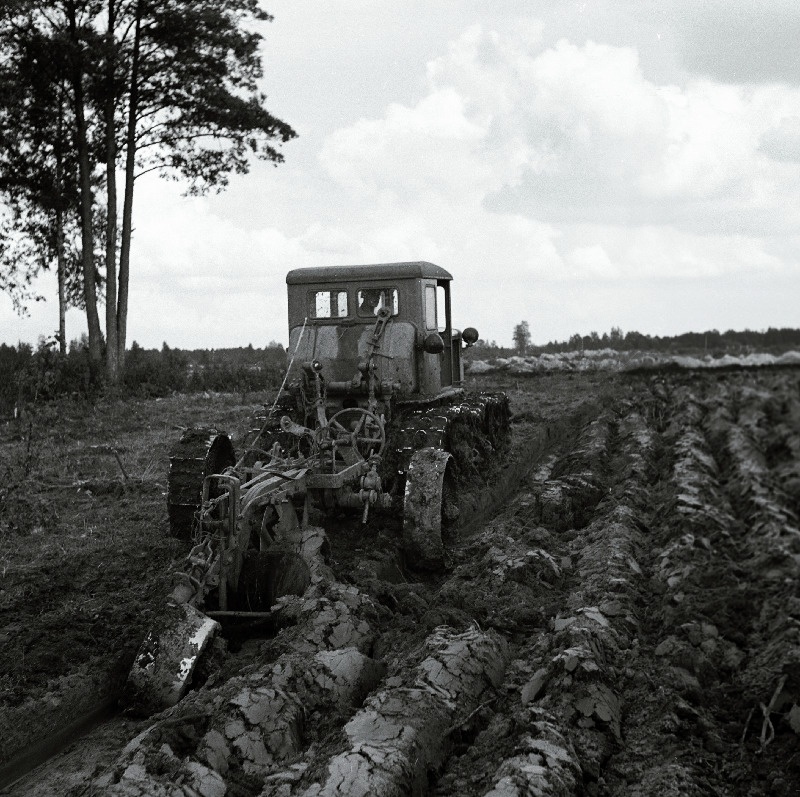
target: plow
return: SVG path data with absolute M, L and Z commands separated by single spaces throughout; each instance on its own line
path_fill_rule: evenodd
M 171 453 L 167 509 L 172 533 L 193 543 L 160 619 L 148 633 L 137 654 L 126 685 L 126 702 L 140 713 L 151 713 L 176 704 L 191 686 L 200 661 L 226 622 L 268 621 L 280 596 L 303 593 L 312 580 L 306 553 L 312 519 L 341 512 L 359 513 L 363 525 L 375 514 L 402 515 L 402 547 L 408 568 L 434 570 L 445 568 L 447 532 L 459 525 L 459 491 L 482 481 L 508 435 L 509 401 L 503 393 L 468 393 L 463 386 L 462 348 L 478 341 L 475 329 L 455 330 L 451 323 L 450 273 L 428 262 L 294 270 L 288 274 L 290 352 L 284 384 L 272 404 L 255 418 L 237 458 L 232 440 L 222 429 L 188 428 Z

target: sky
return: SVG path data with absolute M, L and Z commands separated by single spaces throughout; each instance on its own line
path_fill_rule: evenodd
M 482 338 L 509 347 L 515 324 L 527 320 L 534 344 L 618 328 L 659 336 L 691 331 L 800 326 L 800 5 L 795 0 L 549 0 L 263 0 L 274 20 L 262 27 L 267 109 L 294 127 L 299 137 L 282 148 L 285 164 L 255 164 L 247 176 L 236 176 L 222 195 L 182 197 L 180 184 L 149 175 L 136 182 L 128 340 L 151 347 L 215 348 L 287 342 L 285 272 L 297 267 L 418 260 L 432 261 L 452 273 L 454 324 L 477 327 Z M 27 319 L 14 314 L 9 298 L 0 294 L 0 340 L 11 343 L 51 335 L 58 325 L 55 280 L 48 274 L 38 286 L 47 301 L 34 304 Z M 79 311 L 69 311 L 66 334 L 75 339 L 86 327 Z

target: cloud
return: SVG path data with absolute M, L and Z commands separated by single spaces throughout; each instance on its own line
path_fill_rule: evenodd
M 759 149 L 773 159 L 782 162 L 800 162 L 800 116 L 783 117 L 776 126 L 764 132 L 759 141 Z
M 800 85 L 800 60 L 797 56 L 797 33 L 800 28 L 800 8 L 795 0 L 765 0 L 755 3 L 750 0 L 684 0 L 672 15 L 676 36 L 684 67 L 692 73 L 727 83 L 744 84 L 768 83 L 772 82 Z
M 613 263 L 605 249 L 599 243 L 586 246 L 578 246 L 569 253 L 567 261 L 578 274 L 591 274 L 602 279 L 619 277 L 620 273 L 619 267 Z
M 667 225 L 698 235 L 714 232 L 757 235 L 795 228 L 800 219 L 787 195 L 800 187 L 765 156 L 773 139 L 763 137 L 774 117 L 800 102 L 800 90 L 783 87 L 744 88 L 695 79 L 684 86 L 656 84 L 643 76 L 636 49 L 587 41 L 582 47 L 562 39 L 548 48 L 541 44 L 541 25 L 531 23 L 520 32 L 508 36 L 473 25 L 448 46 L 447 54 L 430 61 L 427 70 L 428 91 L 414 106 L 389 105 L 383 118 L 365 119 L 336 131 L 324 145 L 320 160 L 334 180 L 374 197 L 380 206 L 403 206 L 403 212 L 423 203 L 422 197 L 439 197 L 471 208 L 476 202 L 495 214 L 519 215 L 550 224 Z
M 497 338 L 497 324 L 541 310 L 539 295 L 578 311 L 565 297 L 593 295 L 587 286 L 733 280 L 786 277 L 800 260 L 800 241 L 786 237 L 800 225 L 800 211 L 793 199 L 800 187 L 800 170 L 791 169 L 800 89 L 780 85 L 740 87 L 697 78 L 678 86 L 645 78 L 637 49 L 587 40 L 579 45 L 564 39 L 546 45 L 539 20 L 502 32 L 478 25 L 469 26 L 425 67 L 423 88 L 413 102 L 392 102 L 379 114 L 358 118 L 331 131 L 321 142 L 314 179 L 284 170 L 276 181 L 274 214 L 293 223 L 252 229 L 232 214 L 220 218 L 213 202 L 160 204 L 142 226 L 150 230 L 137 244 L 153 270 L 141 276 L 154 304 L 167 272 L 172 285 L 189 298 L 209 292 L 216 297 L 212 307 L 191 307 L 187 316 L 200 327 L 220 314 L 229 333 L 258 338 L 242 319 L 250 315 L 265 319 L 261 337 L 282 338 L 285 321 L 284 272 L 296 266 L 425 259 L 440 263 L 454 274 L 458 317 Z M 158 248 L 174 228 L 184 231 L 166 253 Z M 182 302 L 173 298 L 167 313 L 177 315 Z M 301 205 L 305 212 L 294 217 L 287 209 Z
M 345 231 L 335 226 L 313 223 L 299 239 L 299 243 L 307 250 L 334 255 L 340 257 L 344 260 L 351 258 L 359 251 L 359 244 Z
M 800 100 L 800 93 L 793 89 L 760 88 L 751 90 L 694 80 L 684 87 L 654 84 L 644 78 L 632 49 L 587 44 L 581 48 L 562 42 L 536 58 L 527 76 L 531 122 L 527 125 L 529 156 L 517 179 L 486 195 L 486 207 L 494 211 L 525 213 L 554 223 L 669 224 L 698 232 L 716 227 L 757 233 L 764 215 L 772 228 L 782 218 L 788 227 L 797 224 L 797 215 L 784 213 L 785 197 L 771 192 L 785 177 L 760 158 L 757 143 L 760 132 L 778 109 Z M 772 203 L 767 213 L 762 213 L 764 202 Z M 611 92 L 603 92 L 602 85 L 614 86 Z
M 429 93 L 413 109 L 395 103 L 389 106 L 383 119 L 369 120 L 363 119 L 348 127 L 337 130 L 325 142 L 320 155 L 321 164 L 334 178 L 352 190 L 374 192 L 389 189 L 398 195 L 411 197 L 421 191 L 452 191 L 470 184 L 490 179 L 489 165 L 475 160 L 472 155 L 485 135 L 485 129 L 467 117 L 464 100 L 453 88 L 447 87 Z

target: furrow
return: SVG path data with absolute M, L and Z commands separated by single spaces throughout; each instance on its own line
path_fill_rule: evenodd
M 637 615 L 641 627 L 637 647 L 626 668 L 628 709 L 623 728 L 625 742 L 606 767 L 602 794 L 641 797 L 652 794 L 689 795 L 714 793 L 715 774 L 707 765 L 707 752 L 721 748 L 712 714 L 706 703 L 706 691 L 720 686 L 715 673 L 736 667 L 744 656 L 736 645 L 723 637 L 708 615 L 731 589 L 730 550 L 724 550 L 735 521 L 718 482 L 718 468 L 698 425 L 704 416 L 703 408 L 689 391 L 678 390 L 669 398 L 668 423 L 663 444 L 674 454 L 667 460 L 661 459 L 661 472 L 646 496 L 647 538 L 642 540 L 650 553 L 641 560 L 649 579 L 642 582 L 641 606 Z

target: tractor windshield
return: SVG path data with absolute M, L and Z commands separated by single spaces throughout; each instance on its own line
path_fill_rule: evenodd
M 399 312 L 399 307 L 398 292 L 396 288 L 363 288 L 358 290 L 357 297 L 358 315 L 364 317 L 371 317 L 377 315 L 378 311 L 385 307 L 390 308 L 392 316 L 396 316 Z

